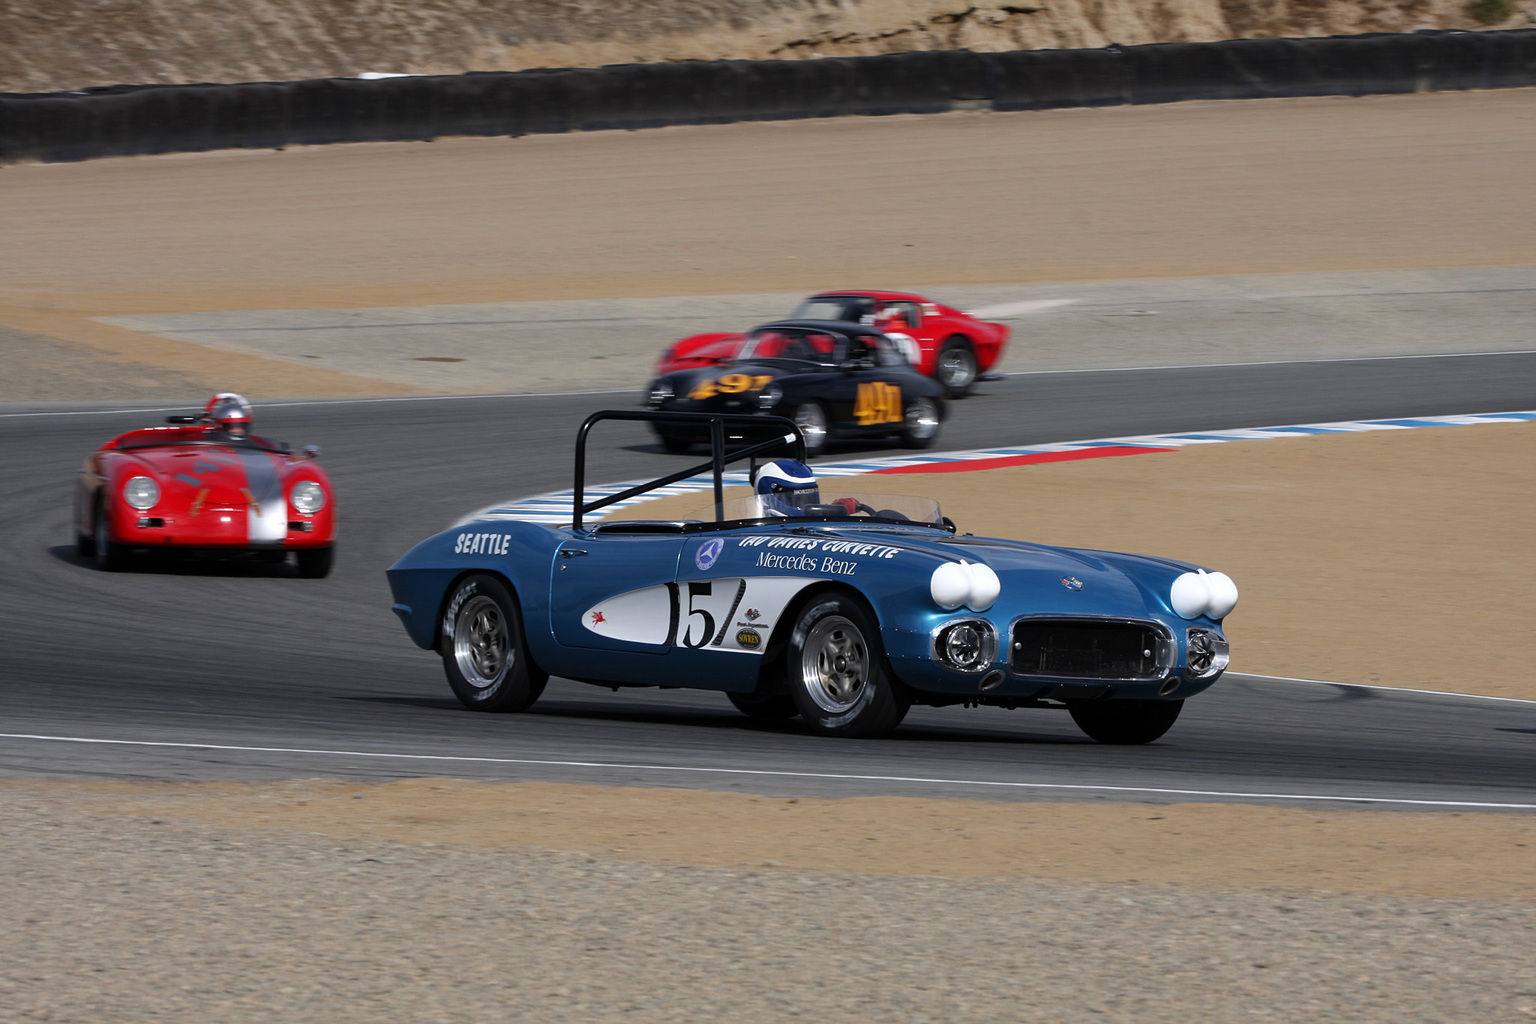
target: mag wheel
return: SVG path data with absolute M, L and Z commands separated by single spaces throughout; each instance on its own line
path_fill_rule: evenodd
M 939 428 L 939 409 L 937 403 L 931 398 L 919 397 L 907 402 L 900 434 L 904 447 L 915 449 L 930 447 L 937 436 Z
M 940 350 L 935 365 L 934 376 L 947 390 L 950 397 L 959 399 L 969 392 L 977 378 L 977 361 L 973 348 L 967 339 L 957 335 L 946 340 Z
M 1183 700 L 1121 700 L 1117 701 L 1074 701 L 1067 704 L 1074 721 L 1085 734 L 1099 743 L 1123 745 L 1145 744 L 1153 741 L 1165 734 L 1178 718 Z
M 824 409 L 819 403 L 813 401 L 800 404 L 794 411 L 792 418 L 804 437 L 806 457 L 812 457 L 821 453 L 825 448 L 828 437 L 827 417 Z
M 334 545 L 321 548 L 301 549 L 295 551 L 295 558 L 300 575 L 305 578 L 322 578 L 328 575 L 334 563 Z
M 829 595 L 812 600 L 797 618 L 790 639 L 786 662 L 787 680 L 793 702 L 811 729 L 822 734 L 851 737 L 868 737 L 888 734 L 898 726 L 910 706 L 888 669 L 872 615 L 854 597 Z
M 540 697 L 549 677 L 532 663 L 527 651 L 518 608 L 512 592 L 498 578 L 487 575 L 472 575 L 460 581 L 452 592 L 443 614 L 441 652 L 448 682 L 461 703 L 474 711 L 511 712 L 524 711 Z
M 127 548 L 113 539 L 109 518 L 104 500 L 98 499 L 96 504 L 92 550 L 98 568 L 104 571 L 120 571 L 127 562 Z

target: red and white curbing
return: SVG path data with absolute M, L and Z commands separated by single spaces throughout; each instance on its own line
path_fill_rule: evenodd
M 1141 436 L 886 457 L 840 462 L 817 462 L 814 467 L 818 477 L 851 476 L 881 473 L 918 473 L 971 471 L 1052 462 L 1164 452 L 1188 446 L 1236 441 L 1453 426 L 1536 421 L 1536 410 L 1485 414 L 1369 420 Z M 485 508 L 459 519 L 455 527 L 478 521 L 511 520 L 556 525 L 571 522 L 573 491 L 565 490 L 518 499 Z M 709 491 L 713 486 L 712 477 L 702 474 L 605 508 L 603 515 L 658 497 Z M 641 481 L 628 481 L 585 488 L 587 501 L 615 494 Z M 746 470 L 733 470 L 725 474 L 726 485 L 750 484 Z

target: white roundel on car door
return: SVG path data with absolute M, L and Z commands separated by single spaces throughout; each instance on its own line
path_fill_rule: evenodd
M 779 616 L 796 593 L 819 579 L 812 577 L 757 577 L 683 581 L 621 593 L 596 604 L 582 615 L 584 628 L 605 638 L 634 643 L 761 654 Z

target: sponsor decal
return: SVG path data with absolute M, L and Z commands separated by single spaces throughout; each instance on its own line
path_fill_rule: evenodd
M 592 624 L 594 625 L 606 622 L 603 612 L 599 610 L 595 610 L 591 613 L 592 617 Z
M 738 646 L 748 650 L 756 650 L 761 644 L 761 635 L 756 629 L 749 627 L 738 630 L 736 640 Z
M 744 614 L 747 619 L 751 621 L 755 621 L 761 616 L 761 612 L 755 608 L 749 608 L 745 610 Z
M 466 554 L 507 555 L 510 545 L 510 535 L 503 533 L 478 533 L 464 532 L 457 537 L 454 549 L 454 554 Z
M 718 537 L 703 542 L 697 550 L 694 559 L 698 571 L 707 571 L 716 563 L 724 547 L 724 541 Z
M 1077 591 L 1081 591 L 1084 585 L 1082 581 L 1074 577 L 1062 577 L 1061 584 L 1069 590 Z
M 826 540 L 789 536 L 756 535 L 738 539 L 738 545 L 742 547 L 758 547 L 811 552 L 816 551 L 835 554 L 844 554 L 893 559 L 903 550 L 897 547 L 844 540 Z

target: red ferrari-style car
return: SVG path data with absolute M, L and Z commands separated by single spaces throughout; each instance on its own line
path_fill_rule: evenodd
M 888 291 L 831 291 L 809 296 L 788 319 L 842 321 L 873 325 L 889 336 L 919 373 L 932 377 L 945 387 L 950 397 L 961 397 L 1001 358 L 1010 330 L 1008 325 L 980 320 L 965 313 L 914 294 Z M 713 332 L 686 337 L 663 352 L 656 366 L 656 375 L 727 362 L 735 357 L 747 335 L 739 332 Z
M 78 551 L 108 571 L 122 568 L 133 549 L 191 549 L 228 552 L 247 551 L 278 562 L 293 554 L 300 574 L 313 579 L 327 575 L 333 564 L 336 524 L 334 498 L 329 478 L 315 461 L 320 450 L 312 445 L 296 456 L 287 445 L 250 434 L 251 406 L 242 396 L 225 392 L 212 398 L 202 415 L 169 416 L 166 425 L 134 430 L 115 437 L 90 455 L 81 470 L 75 514 Z

